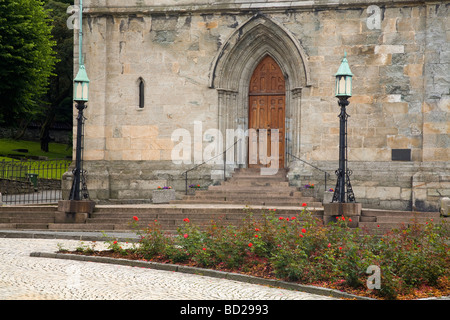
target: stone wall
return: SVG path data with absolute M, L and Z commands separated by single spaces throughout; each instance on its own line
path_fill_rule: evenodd
M 365 208 L 382 208 L 400 210 L 435 211 L 439 211 L 439 202 L 442 197 L 448 197 L 450 193 L 450 164 L 445 162 L 420 162 L 349 162 L 348 167 L 352 172 L 350 179 L 357 202 L 362 202 Z M 307 183 L 314 183 L 322 199 L 325 188 L 324 173 L 312 168 L 306 164 L 297 162 L 289 173 L 289 181 L 300 188 Z M 334 171 L 338 168 L 338 163 L 320 162 L 315 164 L 328 173 L 326 189 L 335 189 L 337 178 Z
M 175 129 L 186 129 L 190 134 L 193 154 L 211 141 L 201 135 L 209 129 L 246 129 L 248 118 L 248 78 L 255 64 L 267 53 L 275 57 L 287 79 L 286 106 L 287 150 L 296 156 L 333 171 L 338 158 L 338 107 L 334 92 L 334 75 L 345 51 L 353 74 L 353 93 L 349 108 L 349 159 L 354 164 L 357 199 L 374 206 L 413 208 L 413 201 L 426 198 L 423 208 L 427 208 L 427 201 L 435 201 L 430 190 L 425 198 L 421 187 L 412 193 L 412 177 L 436 183 L 436 176 L 433 172 L 434 163 L 449 162 L 450 44 L 449 2 L 445 1 L 370 1 L 348 0 L 339 2 L 326 0 L 304 1 L 210 1 L 170 0 L 161 5 L 159 0 L 117 1 L 113 7 L 106 0 L 85 1 L 83 50 L 91 85 L 90 100 L 86 115 L 85 159 L 92 178 L 90 188 L 100 198 L 143 198 L 168 175 L 174 176 L 207 159 L 197 158 L 181 166 L 172 163 L 172 151 L 180 140 L 171 138 Z M 405 149 L 411 152 L 410 162 L 400 165 L 392 160 L 392 149 Z M 448 167 L 439 165 L 443 170 L 437 174 L 441 192 L 448 193 Z M 145 108 L 139 108 L 139 79 L 145 83 Z M 294 161 L 286 164 L 294 175 L 305 170 Z M 196 133 L 195 123 L 201 123 L 200 139 Z M 315 174 L 313 168 L 305 177 Z M 75 65 L 78 60 L 75 44 Z M 380 197 L 373 197 L 375 188 Z

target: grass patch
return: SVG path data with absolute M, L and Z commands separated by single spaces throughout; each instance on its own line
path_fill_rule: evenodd
M 53 143 L 49 143 L 49 152 L 45 152 L 40 149 L 40 142 L 20 140 L 6 139 L 0 139 L 0 161 L 5 160 L 9 160 L 15 157 L 11 156 L 13 155 L 18 157 L 27 158 L 46 157 L 49 159 L 65 159 L 72 156 L 72 148 L 68 148 L 67 144 Z M 24 152 L 26 150 L 29 152 Z

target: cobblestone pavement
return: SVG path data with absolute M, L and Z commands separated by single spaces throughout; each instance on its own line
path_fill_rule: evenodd
M 333 298 L 301 292 L 274 288 L 258 285 L 183 273 L 91 262 L 30 257 L 30 252 L 56 252 L 59 244 L 65 249 L 74 249 L 82 244 L 77 240 L 47 239 L 32 239 L 2 238 L 0 242 L 0 300 L 130 300 L 327 300 Z M 101 249 L 100 243 L 95 249 Z

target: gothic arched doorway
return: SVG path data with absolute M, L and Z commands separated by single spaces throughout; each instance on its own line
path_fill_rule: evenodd
M 249 92 L 249 132 L 254 132 L 249 137 L 249 154 L 248 152 L 249 167 L 262 167 L 271 165 L 269 160 L 273 157 L 278 159 L 278 168 L 284 168 L 285 140 L 285 80 L 281 68 L 271 56 L 268 55 L 263 58 L 254 71 L 250 81 Z M 279 151 L 274 153 L 272 148 Z M 278 144 L 278 148 L 274 144 Z
M 211 66 L 209 87 L 216 89 L 218 94 L 218 129 L 226 137 L 227 163 L 229 169 L 246 166 L 251 163 L 248 151 L 250 139 L 246 139 L 251 129 L 250 120 L 251 96 L 271 96 L 271 101 L 267 100 L 267 106 L 271 103 L 277 104 L 274 93 L 279 92 L 251 92 L 250 86 L 253 74 L 263 60 L 269 57 L 274 61 L 277 68 L 285 81 L 282 95 L 284 107 L 283 130 L 279 135 L 282 149 L 279 155 L 292 154 L 298 156 L 300 151 L 301 141 L 301 112 L 302 92 L 304 88 L 310 86 L 310 75 L 307 56 L 298 40 L 283 25 L 261 14 L 257 14 L 243 23 L 228 37 L 219 50 Z M 291 163 L 280 158 L 280 167 L 284 168 Z M 234 136 L 228 137 L 228 130 L 234 132 Z

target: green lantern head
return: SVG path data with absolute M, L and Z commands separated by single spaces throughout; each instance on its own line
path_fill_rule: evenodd
M 77 75 L 74 80 L 74 95 L 73 100 L 77 102 L 87 102 L 88 100 L 89 88 L 89 83 L 90 81 L 87 75 L 84 65 L 80 65 L 79 68 Z
M 352 77 L 353 75 L 350 69 L 347 59 L 347 54 L 345 51 L 345 54 L 337 73 L 335 74 L 336 80 L 335 92 L 335 96 L 339 98 L 348 98 L 352 96 Z

